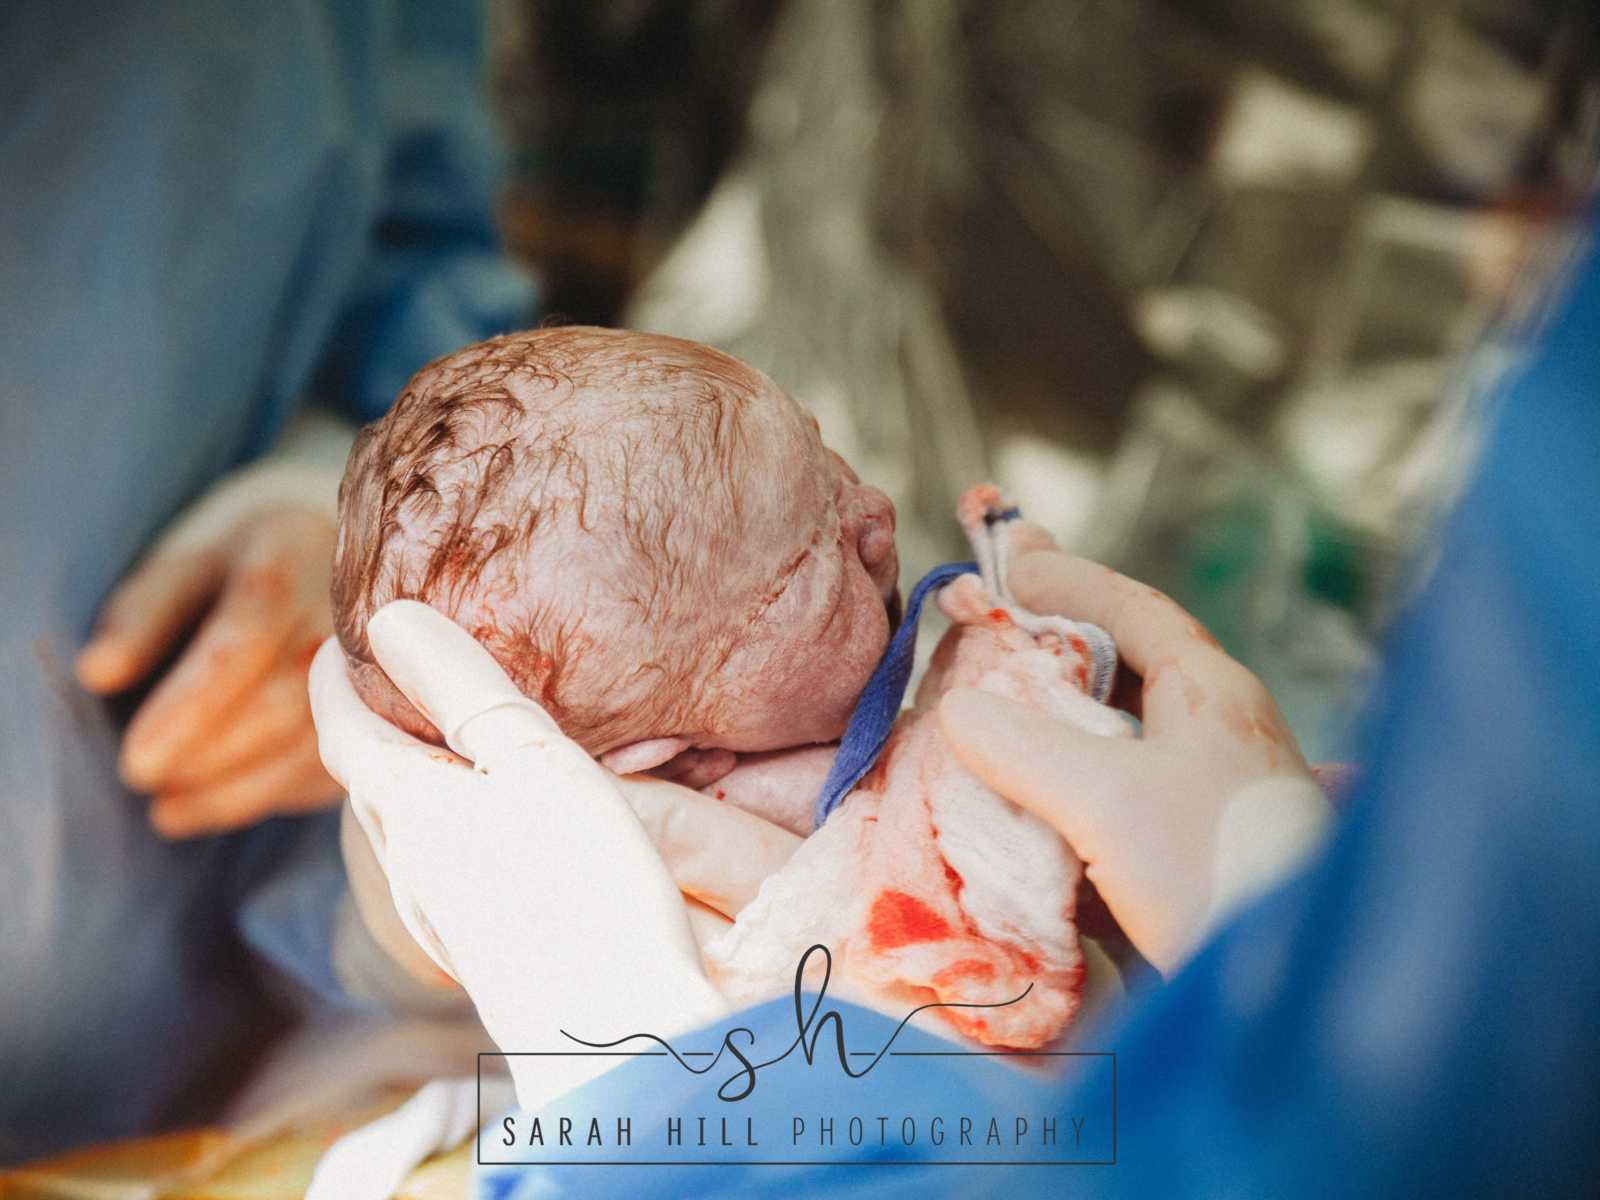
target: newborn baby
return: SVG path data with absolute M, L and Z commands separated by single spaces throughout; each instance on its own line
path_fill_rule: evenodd
M 336 627 L 356 687 L 371 708 L 422 738 L 441 739 L 374 663 L 363 632 L 369 615 L 395 597 L 422 600 L 462 623 L 579 744 L 620 773 L 653 770 L 809 835 L 814 802 L 859 695 L 882 655 L 899 612 L 893 505 L 822 444 L 816 421 L 763 375 L 713 349 L 672 338 L 588 327 L 516 333 L 461 351 L 419 371 L 388 415 L 361 433 L 342 484 L 333 594 Z M 1068 622 L 1025 614 L 1004 595 L 1005 509 L 992 489 L 973 489 L 960 512 L 984 570 L 955 580 L 939 599 L 956 626 L 941 644 L 915 710 L 902 718 L 877 766 L 721 937 L 705 946 L 707 962 L 734 1000 L 776 994 L 809 944 L 827 943 L 850 973 L 911 1003 L 998 1004 L 1033 986 L 1027 1000 L 1004 1008 L 940 1010 L 955 1028 L 991 1045 L 1040 1046 L 1056 1037 L 1076 1013 L 1083 971 L 1073 912 L 1082 866 L 1053 830 L 977 784 L 945 749 L 932 706 L 945 686 L 975 686 L 1023 700 L 1104 734 L 1125 731 L 1116 714 L 1088 697 L 1092 666 L 1104 673 L 1109 644 L 1091 649 Z
M 333 593 L 336 627 L 356 687 L 371 708 L 419 736 L 440 739 L 373 663 L 364 630 L 371 613 L 397 596 L 426 602 L 474 632 L 524 693 L 540 702 L 571 737 L 620 773 L 661 767 L 689 786 L 704 786 L 733 767 L 734 754 L 836 740 L 887 641 L 897 600 L 893 505 L 821 442 L 817 422 L 764 375 L 713 349 L 671 337 L 573 326 L 514 334 L 467 348 L 419 371 L 386 416 L 360 434 L 342 483 Z

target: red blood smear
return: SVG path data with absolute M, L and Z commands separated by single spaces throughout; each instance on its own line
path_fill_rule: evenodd
M 992 963 L 978 959 L 960 959 L 936 972 L 930 981 L 936 989 L 947 989 L 958 983 L 968 981 L 980 983 L 989 983 L 994 979 L 995 969 Z
M 1075 633 L 1069 633 L 1067 637 L 1068 643 L 1079 657 L 1080 663 L 1074 671 L 1074 677 L 1080 688 L 1086 691 L 1088 682 L 1087 663 L 1089 656 L 1087 645 L 1082 636 Z
M 944 874 L 953 894 L 958 895 L 964 885 L 964 878 L 946 861 L 943 865 Z
M 868 931 L 872 948 L 879 951 L 895 949 L 913 943 L 945 940 L 952 935 L 948 923 L 925 903 L 903 892 L 890 890 L 881 893 L 873 903 L 868 922 Z
M 1001 608 L 989 609 L 988 617 L 997 623 L 1009 623 L 1009 617 L 1005 610 Z

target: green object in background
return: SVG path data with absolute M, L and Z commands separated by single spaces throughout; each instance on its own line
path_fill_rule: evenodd
M 1349 612 L 1359 612 L 1367 595 L 1357 539 L 1341 525 L 1321 514 L 1313 514 L 1309 519 L 1310 551 L 1302 572 L 1303 583 L 1310 594 Z
M 1182 560 L 1186 565 L 1172 590 L 1176 599 L 1202 621 L 1228 652 L 1248 663 L 1250 656 L 1250 599 L 1253 581 L 1258 575 L 1270 546 L 1271 531 L 1268 513 L 1262 504 L 1251 498 L 1240 498 L 1226 507 L 1210 514 L 1193 530 Z

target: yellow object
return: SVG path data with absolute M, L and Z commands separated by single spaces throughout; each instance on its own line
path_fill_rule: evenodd
M 221 1128 L 204 1128 L 80 1149 L 0 1174 L 0 1200 L 301 1200 L 322 1154 L 341 1136 L 393 1110 L 411 1093 L 404 1089 L 389 1089 L 379 1100 L 350 1112 L 308 1120 L 264 1138 L 243 1140 Z M 471 1140 L 451 1152 L 437 1157 L 413 1171 L 397 1194 L 397 1200 L 465 1200 L 469 1192 Z

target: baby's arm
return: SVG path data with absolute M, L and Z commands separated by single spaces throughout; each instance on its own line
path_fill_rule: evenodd
M 703 794 L 761 818 L 801 838 L 809 836 L 813 830 L 816 802 L 838 749 L 837 743 L 741 755 L 733 770 L 701 790 Z

